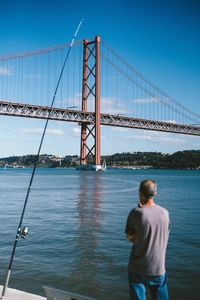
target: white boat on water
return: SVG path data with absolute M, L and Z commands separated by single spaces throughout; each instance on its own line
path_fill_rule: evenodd
M 102 171 L 106 171 L 107 167 L 106 162 L 105 158 L 101 167 L 101 169 Z
M 12 165 L 5 164 L 4 166 L 4 170 L 11 169 L 15 167 Z

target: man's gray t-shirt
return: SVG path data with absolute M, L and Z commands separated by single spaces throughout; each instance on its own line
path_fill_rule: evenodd
M 168 240 L 169 232 L 169 226 L 170 224 L 168 211 L 160 206 L 156 205 L 154 206 L 144 206 L 141 208 L 136 208 L 132 210 L 129 214 L 127 221 L 126 228 L 126 233 L 131 232 L 135 233 L 135 241 L 132 248 L 129 260 L 129 272 L 142 275 L 148 275 L 155 276 L 162 275 L 166 272 L 165 269 L 165 263 L 166 249 Z

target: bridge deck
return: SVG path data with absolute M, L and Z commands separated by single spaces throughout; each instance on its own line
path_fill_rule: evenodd
M 0 101 L 0 115 L 14 116 L 21 117 L 31 118 L 46 119 L 61 121 L 76 122 L 80 123 L 85 122 L 89 124 L 94 124 L 95 120 L 95 112 L 86 112 L 74 110 L 65 109 L 61 108 L 53 108 L 46 106 L 39 106 L 27 104 L 7 102 L 8 101 Z M 180 124 L 169 122 L 149 120 L 136 118 L 127 117 L 120 115 L 100 114 L 100 121 L 101 125 L 113 126 L 140 129 L 159 131 L 176 133 L 183 134 L 200 136 L 200 126 Z

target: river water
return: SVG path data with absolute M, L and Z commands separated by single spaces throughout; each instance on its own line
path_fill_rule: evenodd
M 157 181 L 159 191 L 155 201 L 169 210 L 171 221 L 171 232 L 167 255 L 167 265 L 170 300 L 198 300 L 200 293 L 199 287 L 200 261 L 199 249 L 200 243 L 199 226 L 200 204 L 200 171 L 192 170 L 109 170 L 99 173 L 78 171 L 71 169 L 37 169 L 24 218 L 23 226 L 29 226 L 29 233 L 26 239 L 19 240 L 15 256 L 9 286 L 15 288 L 43 295 L 43 285 L 75 292 L 102 300 L 128 300 L 127 263 L 131 245 L 125 238 L 124 231 L 127 216 L 129 211 L 138 203 L 138 187 L 141 180 L 151 178 Z M 27 189 L 32 169 L 0 169 L 0 233 L 0 285 L 4 284 L 5 276 Z

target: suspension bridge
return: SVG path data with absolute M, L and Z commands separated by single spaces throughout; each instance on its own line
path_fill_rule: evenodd
M 42 119 L 49 119 L 57 121 L 78 122 L 81 127 L 80 144 L 81 142 L 80 165 L 86 165 L 89 158 L 93 157 L 95 166 L 101 166 L 100 143 L 100 125 L 134 128 L 200 136 L 200 115 L 186 107 L 168 95 L 156 86 L 122 58 L 98 36 L 97 37 L 75 42 L 61 80 L 60 86 L 54 103 L 54 107 L 50 107 L 51 100 L 67 49 L 70 47 L 70 43 L 63 44 L 24 53 L 17 53 L 0 57 L 0 115 Z

